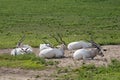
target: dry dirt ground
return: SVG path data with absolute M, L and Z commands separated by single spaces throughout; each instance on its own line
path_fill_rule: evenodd
M 53 80 L 58 79 L 56 78 L 58 77 L 53 75 L 56 74 L 56 69 L 58 68 L 54 67 L 52 68 L 39 71 L 37 70 L 31 70 L 15 69 L 1 67 L 0 70 L 0 80 Z M 115 59 L 113 58 L 120 60 L 120 45 L 104 45 L 106 46 L 101 46 L 105 49 L 107 49 L 106 53 L 105 51 L 104 54 L 106 56 L 102 57 L 98 56 L 97 57 L 96 56 L 94 60 L 86 60 L 85 64 L 96 64 L 94 65 L 99 66 L 103 65 L 106 66 L 110 63 L 111 59 Z M 72 54 L 72 52 L 70 51 L 65 51 L 65 56 L 66 56 L 65 58 L 57 59 L 46 59 L 49 60 L 57 61 L 60 63 L 56 66 L 59 67 L 63 67 L 76 68 L 81 66 L 83 62 L 82 60 L 74 60 L 71 58 Z M 10 53 L 11 49 L 0 49 L 0 54 L 9 53 Z M 38 48 L 34 48 L 33 50 L 36 54 L 37 56 L 39 52 Z

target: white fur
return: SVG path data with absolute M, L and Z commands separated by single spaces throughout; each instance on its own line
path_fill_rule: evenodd
M 75 51 L 73 55 L 73 58 L 78 60 L 79 59 L 84 59 L 84 60 L 88 58 L 94 59 L 93 58 L 97 55 L 104 56 L 102 52 L 103 51 L 100 51 L 96 48 L 91 48 L 87 49 L 80 49 Z
M 72 42 L 68 44 L 67 48 L 69 49 L 67 50 L 75 50 L 83 48 L 87 48 L 92 47 L 92 44 L 88 42 L 82 41 L 75 41 L 77 42 Z
M 59 49 L 55 48 L 48 48 L 41 51 L 40 50 L 39 56 L 45 58 L 59 58 L 64 56 L 64 47 L 66 47 L 62 45 Z
M 22 49 L 20 48 L 16 48 L 11 51 L 11 55 L 14 55 L 12 56 L 23 54 Z
M 49 44 L 40 44 L 39 48 L 40 50 L 41 51 L 48 48 L 51 48 L 51 45 Z
M 22 50 L 26 53 L 33 53 L 33 50 L 31 46 L 27 45 L 23 45 Z
M 23 45 L 22 47 L 13 49 L 11 52 L 11 55 L 16 56 L 14 55 L 26 54 L 34 52 L 33 51 L 31 46 L 27 45 Z

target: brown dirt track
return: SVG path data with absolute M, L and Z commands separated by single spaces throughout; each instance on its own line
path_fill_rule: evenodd
M 35 70 L 31 70 L 15 69 L 1 67 L 0 70 L 0 80 L 55 80 L 56 77 L 54 76 L 50 76 L 54 74 L 55 74 L 56 69 L 53 67 L 52 69 L 48 69 L 39 71 Z M 92 60 L 88 60 L 87 59 L 86 64 L 95 64 L 96 66 L 100 66 L 102 65 L 107 66 L 110 62 L 110 60 L 114 58 L 120 60 L 120 45 L 104 45 L 106 46 L 101 46 L 105 49 L 107 49 L 107 51 L 103 54 L 106 56 L 102 57 L 100 57 L 98 56 L 94 58 L 96 59 Z M 69 51 L 65 51 L 65 56 L 66 56 L 65 58 L 57 59 L 51 59 L 49 60 L 57 61 L 60 63 L 56 66 L 61 67 L 67 67 L 76 68 L 80 66 L 81 64 L 82 66 L 82 60 L 80 61 L 74 60 L 69 56 L 72 56 L 72 53 Z M 0 49 L 0 54 L 10 53 L 11 49 Z M 33 50 L 37 55 L 39 52 L 38 48 L 34 48 Z

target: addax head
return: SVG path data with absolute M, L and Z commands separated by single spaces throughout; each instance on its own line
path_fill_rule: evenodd
M 99 44 L 98 44 L 93 41 L 91 41 L 92 45 L 96 48 L 97 48 L 98 54 L 99 55 L 102 57 L 105 55 L 103 53 L 104 51 Z

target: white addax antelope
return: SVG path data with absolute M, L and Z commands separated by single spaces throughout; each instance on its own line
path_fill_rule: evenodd
M 60 48 L 48 48 L 41 51 L 40 50 L 39 56 L 45 58 L 60 58 L 64 56 L 64 52 L 65 46 L 63 43 L 63 46 L 62 44 Z
M 88 48 L 92 47 L 92 44 L 88 42 L 84 41 L 75 41 L 77 42 L 72 42 L 68 44 L 68 47 L 67 45 L 68 50 L 75 50 L 83 48 Z
M 81 59 L 85 60 L 89 58 L 94 59 L 95 56 L 99 55 L 103 57 L 104 56 L 103 51 L 103 50 L 99 45 L 92 41 L 93 42 L 91 42 L 94 47 L 95 45 L 95 48 L 84 48 L 76 50 L 73 55 L 73 58 L 78 60 Z
M 61 48 L 49 48 L 43 49 L 41 52 L 40 50 L 39 57 L 48 58 L 59 58 L 64 57 L 64 50 L 66 49 L 66 45 L 64 44 L 63 44 L 59 47 Z M 60 40 L 63 39 L 59 36 L 60 39 L 58 40 Z M 57 38 L 56 38 L 57 40 L 59 39 Z M 62 40 L 62 41 L 63 41 L 64 40 Z
M 26 54 L 33 53 L 32 47 L 28 45 L 22 45 L 22 43 L 25 37 L 25 34 L 19 41 L 16 47 L 16 48 L 11 51 L 11 55 L 16 56 L 14 55 Z
M 39 49 L 41 51 L 48 48 L 52 48 L 54 46 L 48 41 L 43 40 L 44 44 L 40 44 Z
M 75 50 L 85 48 L 90 48 L 94 47 L 92 44 L 92 43 L 86 41 L 80 40 L 82 41 L 77 41 L 69 43 L 67 47 L 69 51 L 70 50 Z M 93 39 L 93 37 L 90 33 L 89 36 L 92 41 Z

